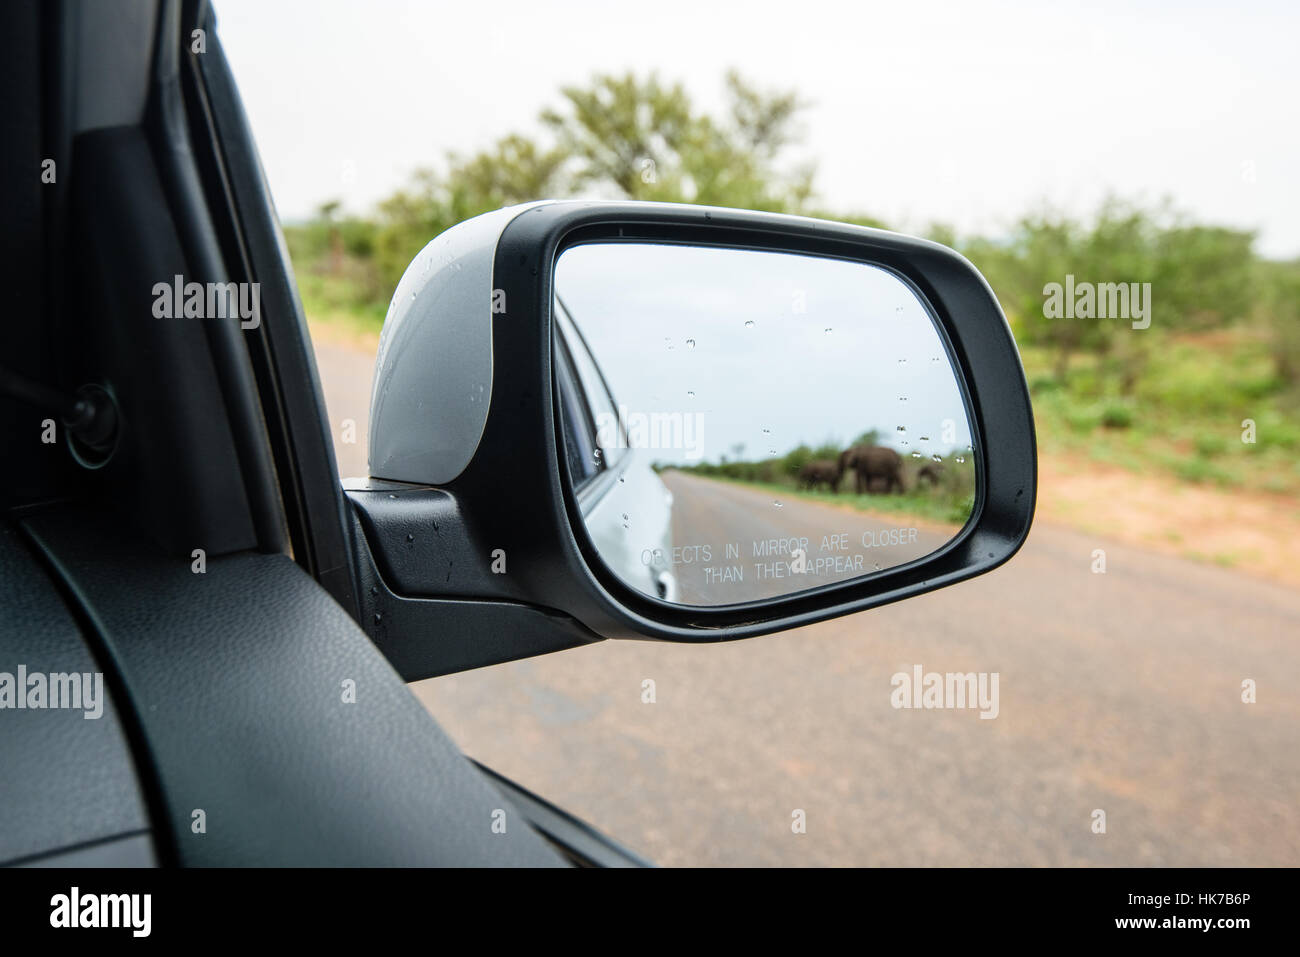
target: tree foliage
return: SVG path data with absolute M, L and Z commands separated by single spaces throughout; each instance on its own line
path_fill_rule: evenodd
M 762 90 L 733 71 L 725 75 L 723 107 L 716 115 L 699 108 L 682 85 L 653 74 L 602 74 L 559 91 L 557 104 L 541 111 L 534 134 L 510 133 L 476 153 L 446 155 L 440 164 L 421 169 L 366 217 L 346 214 L 335 199 L 321 205 L 314 221 L 288 231 L 294 258 L 347 284 L 347 299 L 359 305 L 385 302 L 410 260 L 430 240 L 457 222 L 499 207 L 549 197 L 586 196 L 695 203 L 805 214 L 878 227 L 885 225 L 870 215 L 826 208 L 816 198 L 814 165 L 796 161 L 807 103 L 791 90 Z M 1278 378 L 1293 385 L 1300 376 L 1300 264 L 1263 264 L 1254 256 L 1252 232 L 1192 222 L 1167 203 L 1149 207 L 1110 198 L 1086 221 L 1044 208 L 1019 218 L 1000 239 L 962 238 L 947 223 L 930 224 L 927 236 L 963 251 L 989 278 L 1023 343 L 1052 351 L 1055 380 L 1065 382 L 1075 358 L 1087 354 L 1104 384 L 1099 390 L 1130 396 L 1153 348 L 1167 335 L 1215 329 L 1248 317 L 1268 327 L 1276 349 Z M 1151 283 L 1151 329 L 1135 330 L 1122 319 L 1058 319 L 1044 313 L 1045 285 L 1064 282 L 1068 274 L 1080 283 Z
M 1052 348 L 1055 355 L 1054 376 L 1063 381 L 1068 374 L 1072 357 L 1084 351 L 1102 358 L 1122 394 L 1130 394 L 1152 347 L 1168 333 L 1211 329 L 1248 315 L 1253 301 L 1253 232 L 1190 223 L 1166 203 L 1150 208 L 1112 198 L 1105 201 L 1091 221 L 1081 221 L 1057 212 L 1039 211 L 1018 219 L 1007 241 L 971 240 L 961 248 L 989 278 L 1024 343 Z M 1065 285 L 1068 275 L 1074 284 L 1149 284 L 1150 329 L 1135 329 L 1126 318 L 1073 318 L 1051 315 L 1046 308 L 1049 284 Z
M 482 151 L 468 155 L 450 153 L 440 167 L 418 169 L 408 184 L 378 204 L 372 235 L 376 284 L 393 288 L 409 260 L 433 237 L 460 221 L 500 207 L 539 199 L 584 195 L 704 204 L 792 212 L 803 212 L 813 196 L 814 169 L 809 165 L 786 164 L 786 152 L 802 138 L 797 119 L 806 105 L 792 92 L 758 90 L 733 72 L 726 76 L 727 110 L 717 118 L 697 109 L 681 84 L 664 82 L 655 75 L 598 75 L 587 85 L 562 88 L 559 106 L 541 111 L 541 137 L 509 134 Z M 326 228 L 338 218 L 336 203 L 321 207 L 315 226 Z

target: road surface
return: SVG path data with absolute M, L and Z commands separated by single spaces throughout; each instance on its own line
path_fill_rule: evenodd
M 791 496 L 779 496 L 737 483 L 707 479 L 670 469 L 661 478 L 674 496 L 672 511 L 672 542 L 681 559 L 674 567 L 683 603 L 707 606 L 780 597 L 794 592 L 859 577 L 921 558 L 941 548 L 960 528 L 894 515 L 873 515 L 844 506 L 832 507 Z M 805 571 L 795 575 L 791 569 L 796 549 Z M 697 558 L 707 553 L 707 562 Z
M 1231 571 L 1147 552 L 1040 522 L 1018 557 L 986 576 L 896 605 L 764 638 L 701 647 L 621 640 L 414 684 L 413 690 L 465 751 L 662 864 L 765 865 L 1300 865 L 1300 594 Z M 892 675 L 923 671 L 999 674 L 998 717 L 983 720 L 975 710 L 897 709 L 891 705 Z M 322 344 L 317 357 L 336 436 L 344 419 L 365 422 L 373 357 Z M 343 475 L 364 472 L 364 444 L 339 445 Z M 1256 681 L 1256 703 L 1243 703 L 1242 681 Z M 795 812 L 802 812 L 807 831 L 794 833 Z

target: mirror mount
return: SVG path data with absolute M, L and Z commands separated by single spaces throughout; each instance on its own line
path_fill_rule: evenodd
M 358 570 L 363 628 L 405 681 L 409 682 L 573 648 L 602 640 L 572 617 L 528 602 L 509 586 L 509 576 L 494 573 L 496 562 L 462 519 L 450 494 L 431 487 L 373 480 L 348 480 L 343 487 L 352 509 L 353 564 Z

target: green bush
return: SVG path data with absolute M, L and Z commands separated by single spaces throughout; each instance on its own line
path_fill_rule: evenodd
M 1256 449 L 1277 449 L 1289 451 L 1300 451 L 1300 421 L 1287 417 L 1275 410 L 1265 410 L 1256 417 Z
M 1195 440 L 1195 447 L 1198 454 L 1204 457 L 1215 457 L 1223 454 L 1227 451 L 1228 445 L 1226 438 L 1221 435 L 1213 433 L 1200 433 Z
M 1095 405 L 1083 404 L 1072 404 L 1066 407 L 1064 416 L 1067 424 L 1073 431 L 1083 434 L 1088 434 L 1095 430 L 1102 422 L 1102 413 Z
M 1100 416 L 1101 424 L 1107 428 L 1114 429 L 1126 429 L 1132 426 L 1134 414 L 1131 405 L 1121 402 L 1109 402 L 1103 408 Z
M 1029 383 L 1030 393 L 1036 396 L 1057 392 L 1065 388 L 1065 384 L 1052 375 L 1044 374 L 1033 376 Z

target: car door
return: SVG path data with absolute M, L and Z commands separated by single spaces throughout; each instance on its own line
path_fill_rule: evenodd
M 565 413 L 561 416 L 569 466 L 575 476 L 581 476 L 574 489 L 586 524 L 601 550 L 624 578 L 643 584 L 665 602 L 678 600 L 677 581 L 669 566 L 672 549 L 672 496 L 651 465 L 649 449 L 631 447 L 617 404 L 575 321 L 557 298 L 556 379 Z M 652 529 L 643 541 L 653 542 L 650 546 L 633 547 L 623 533 L 634 513 L 639 524 Z

